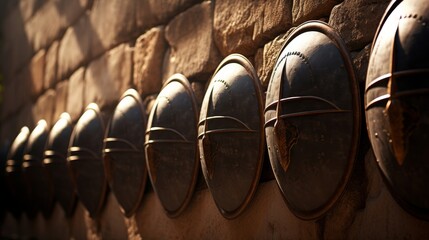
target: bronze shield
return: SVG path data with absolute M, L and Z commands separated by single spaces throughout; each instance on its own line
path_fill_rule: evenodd
M 198 139 L 202 168 L 205 179 L 217 206 L 225 218 L 236 218 L 249 203 L 257 187 L 262 167 L 264 139 L 263 128 L 263 103 L 260 82 L 251 63 L 243 56 L 233 53 L 222 61 L 212 77 L 203 101 L 198 126 Z
M 155 190 L 165 210 L 170 217 L 174 217 L 180 214 L 184 209 L 191 198 L 197 178 L 199 166 L 197 147 L 197 121 L 198 116 L 197 109 L 196 100 L 189 82 L 183 75 L 175 74 L 165 83 L 163 88 L 159 94 L 149 116 L 146 134 L 145 146 L 145 150 L 150 179 Z
M 27 186 L 28 200 L 27 204 L 28 210 L 28 214 L 30 218 L 35 217 L 37 211 L 41 210 L 44 216 L 48 217 L 51 213 L 54 205 L 53 184 L 43 164 L 44 152 L 49 132 L 47 124 L 45 120 L 40 120 L 30 135 L 24 152 L 23 161 L 23 176 Z
M 96 104 L 91 103 L 87 108 L 76 124 L 72 133 L 69 147 L 68 158 L 67 158 L 72 175 L 72 179 L 74 183 L 80 200 L 86 208 L 92 218 L 98 217 L 103 206 L 107 190 L 107 183 L 103 166 L 102 152 L 105 126 L 99 109 Z
M 360 119 L 358 83 L 355 76 L 350 57 L 342 40 L 334 30 L 326 24 L 318 21 L 311 21 L 301 25 L 288 37 L 281 51 L 273 71 L 267 91 L 265 113 L 265 130 L 270 161 L 279 187 L 290 210 L 298 217 L 302 219 L 314 219 L 323 215 L 336 201 L 344 189 L 349 178 L 356 156 L 359 137 Z
M 146 183 L 147 176 L 147 172 L 144 153 L 144 137 L 146 126 L 146 119 L 145 108 L 137 91 L 130 89 L 124 93 L 114 111 L 112 120 L 109 125 L 104 143 L 104 161 L 107 179 L 125 215 L 130 216 L 136 211 L 141 201 Z
M 52 128 L 49 135 L 47 142 L 44 159 L 44 165 L 52 181 L 54 188 L 54 195 L 56 199 L 60 204 L 68 217 L 72 216 L 76 201 L 76 196 L 74 187 L 68 167 L 67 162 L 67 155 L 70 138 L 73 128 L 70 115 L 67 113 L 63 113 Z
M 428 160 L 429 152 L 427 145 L 429 141 L 429 43 L 429 6 L 426 1 L 409 0 L 411 1 L 395 1 L 390 4 L 381 22 L 372 46 L 366 82 L 365 97 L 366 119 L 368 132 L 379 168 L 392 194 L 400 205 L 409 212 L 418 217 L 429 220 L 429 195 L 428 180 L 429 164 Z
M 30 132 L 28 127 L 22 127 L 20 132 L 14 140 L 9 150 L 6 163 L 5 182 L 7 189 L 8 194 L 7 199 L 8 204 L 7 209 L 17 218 L 19 218 L 22 212 L 24 206 L 26 202 L 26 192 L 22 174 L 22 164 L 25 146 L 26 146 Z

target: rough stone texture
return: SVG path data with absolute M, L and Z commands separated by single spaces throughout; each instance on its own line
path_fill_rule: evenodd
M 343 0 L 293 0 L 292 15 L 293 23 L 295 26 L 305 21 L 313 19 L 318 19 L 324 17 L 329 16 L 331 10 L 334 6 Z
M 102 214 L 100 218 L 101 231 L 101 239 L 128 239 L 128 233 L 125 222 L 125 217 L 124 219 L 123 214 L 120 210 L 120 207 L 113 193 L 111 191 L 107 196 L 105 205 Z
M 164 23 L 178 13 L 201 1 L 202 0 L 147 0 L 143 1 L 137 1 L 136 5 L 136 12 L 137 26 L 141 29 L 147 29 L 151 27 L 155 26 L 161 23 Z
M 131 86 L 132 66 L 132 52 L 128 44 L 122 44 L 102 56 L 89 64 L 85 74 L 85 92 L 84 96 L 85 106 L 92 102 L 97 103 L 102 108 L 115 104 L 124 91 Z
M 193 91 L 197 102 L 198 108 L 199 109 L 202 103 L 204 97 L 206 86 L 206 84 L 202 82 L 192 82 L 191 85 L 191 87 Z
M 103 52 L 119 43 L 130 39 L 130 35 L 133 35 L 136 27 L 135 13 L 136 1 L 109 0 L 107 1 L 100 0 L 94 2 L 90 17 L 90 22 L 89 27 L 93 33 L 91 40 L 91 44 L 92 56 L 98 56 Z
M 352 51 L 351 56 L 353 60 L 353 64 L 355 68 L 358 80 L 359 80 L 360 84 L 364 85 L 366 78 L 367 71 L 369 60 L 370 53 L 371 49 L 371 44 L 368 44 L 368 45 L 364 47 L 365 48 L 358 52 L 353 52 Z
M 77 121 L 83 111 L 85 106 L 84 103 L 85 79 L 84 81 L 85 72 L 85 68 L 81 68 L 76 71 L 71 76 L 69 80 L 68 89 L 66 110 L 70 115 L 73 121 Z
M 35 12 L 43 5 L 46 0 L 28 0 L 26 1 L 19 1 L 19 7 L 21 15 L 24 21 L 26 21 L 31 17 L 32 17 Z
M 45 60 L 45 67 L 44 74 L 45 72 L 44 81 L 44 89 L 51 88 L 55 85 L 58 80 L 57 75 L 57 62 L 58 50 L 59 42 L 55 41 L 49 48 L 46 53 Z
M 53 122 L 57 122 L 56 121 L 59 117 L 61 113 L 66 112 L 67 106 L 68 94 L 69 86 L 69 82 L 70 81 L 66 80 L 62 81 L 57 84 L 55 89 L 56 93 L 55 101 L 54 110 L 52 117 L 53 117 Z
M 91 28 L 87 25 L 89 25 L 89 18 L 87 13 L 80 18 L 78 22 L 71 27 L 67 29 L 64 36 L 61 41 L 58 53 L 58 78 L 61 79 L 66 77 L 80 66 L 81 66 L 83 62 L 89 58 L 91 50 L 90 43 L 91 45 Z
M 55 102 L 56 93 L 54 89 L 49 89 L 42 95 L 38 98 L 33 108 L 33 114 L 35 122 L 36 122 L 42 119 L 45 119 L 48 124 L 50 127 L 53 121 L 53 115 L 55 108 L 56 103 Z
M 166 29 L 165 36 L 170 46 L 170 51 L 164 69 L 163 81 L 167 79 L 176 72 L 184 74 L 188 78 L 201 78 L 205 80 L 203 76 L 210 76 L 220 61 L 220 56 L 213 41 L 211 28 L 212 24 L 212 11 L 210 2 L 205 2 L 195 6 L 180 14 L 170 22 Z
M 27 102 L 19 111 L 17 117 L 17 123 L 18 129 L 16 129 L 17 134 L 18 133 L 20 128 L 24 126 L 26 126 L 30 128 L 30 130 L 34 127 L 37 120 L 33 115 L 33 111 L 34 105 L 32 102 Z
M 30 80 L 32 97 L 36 98 L 42 92 L 44 83 L 45 58 L 45 50 L 40 50 L 32 59 L 30 65 L 30 74 L 31 72 Z
M 164 27 L 157 27 L 151 29 L 137 39 L 134 49 L 134 61 L 133 82 L 139 93 L 145 95 L 159 92 L 162 86 L 162 68 L 163 60 L 167 44 L 164 37 Z
M 361 49 L 368 44 L 371 43 L 382 16 L 390 0 L 373 1 L 359 0 L 345 0 L 344 2 L 334 7 L 331 13 L 329 24 L 338 31 L 343 38 L 350 50 L 356 50 Z
M 214 13 L 214 28 L 215 40 L 217 45 L 224 56 L 236 52 L 247 56 L 254 55 L 257 48 L 280 33 L 286 31 L 290 26 L 292 22 L 291 9 L 292 1 L 277 0 L 271 1 L 224 0 L 223 0 L 216 1 Z

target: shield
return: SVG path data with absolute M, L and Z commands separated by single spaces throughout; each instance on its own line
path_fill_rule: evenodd
M 104 171 L 102 157 L 102 153 L 105 125 L 97 104 L 91 103 L 87 108 L 76 124 L 72 133 L 69 147 L 68 158 L 67 158 L 72 175 L 72 179 L 75 185 L 78 196 L 92 218 L 98 217 L 104 204 L 107 188 L 107 183 Z
M 229 218 L 237 217 L 249 203 L 257 187 L 261 171 L 263 159 L 264 136 L 263 131 L 263 103 L 260 82 L 251 63 L 243 56 L 233 53 L 222 61 L 213 75 L 203 100 L 198 127 L 198 142 L 203 173 L 207 184 L 217 206 L 224 217 Z
M 165 210 L 170 217 L 174 217 L 180 214 L 185 208 L 192 197 L 198 174 L 199 165 L 197 147 L 197 122 L 198 117 L 196 100 L 189 82 L 183 75 L 175 74 L 165 83 L 163 88 L 159 94 L 149 116 L 145 140 L 145 150 L 150 179 L 155 190 Z
M 301 25 L 288 37 L 279 55 L 270 80 L 267 92 L 265 111 L 265 131 L 270 161 L 277 182 L 289 208 L 296 216 L 302 219 L 315 219 L 326 213 L 339 197 L 343 191 L 350 176 L 357 151 L 359 139 L 360 119 L 358 83 L 356 79 L 350 58 L 343 42 L 335 31 L 325 23 L 317 21 L 311 21 Z
M 62 113 L 60 117 L 50 131 L 45 150 L 44 165 L 54 186 L 54 195 L 62 207 L 68 217 L 71 217 L 73 213 L 76 201 L 76 194 L 67 163 L 67 155 L 70 138 L 73 128 L 70 115 L 67 113 Z
M 20 132 L 14 140 L 11 146 L 7 157 L 5 177 L 5 182 L 7 189 L 8 196 L 7 197 L 8 204 L 7 209 L 16 217 L 14 218 L 19 218 L 23 209 L 23 207 L 26 202 L 26 191 L 25 189 L 26 185 L 24 185 L 22 174 L 22 163 L 23 159 L 24 149 L 27 143 L 30 132 L 28 127 L 22 127 Z
M 144 137 L 146 125 L 146 119 L 145 108 L 137 91 L 130 89 L 124 93 L 114 111 L 113 116 L 108 128 L 106 137 L 104 140 L 104 162 L 108 181 L 125 215 L 130 216 L 136 211 L 141 201 L 146 184 L 147 174 L 144 152 Z
M 368 133 L 377 161 L 380 170 L 392 194 L 400 205 L 406 210 L 415 216 L 429 220 L 429 188 L 427 188 L 429 167 L 429 149 L 426 145 L 429 140 L 429 78 L 429 28 L 429 6 L 426 1 L 395 1 L 390 4 L 381 22 L 372 46 L 367 76 L 365 95 L 365 108 Z
M 23 176 L 27 186 L 27 192 L 29 200 L 27 204 L 29 217 L 34 218 L 37 213 L 40 209 L 46 218 L 52 213 L 54 199 L 53 192 L 53 185 L 43 164 L 44 152 L 49 132 L 47 124 L 45 120 L 40 120 L 30 135 L 24 152 L 23 161 Z

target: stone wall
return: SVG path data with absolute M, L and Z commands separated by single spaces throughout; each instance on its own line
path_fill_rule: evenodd
M 206 83 L 221 60 L 230 53 L 241 53 L 253 62 L 265 90 L 278 52 L 291 30 L 307 20 L 321 20 L 327 22 L 337 30 L 345 41 L 352 57 L 362 89 L 365 78 L 371 43 L 380 19 L 388 4 L 388 0 L 214 0 L 210 1 L 192 0 L 7 0 L 0 2 L 2 23 L 1 62 L 4 87 L 0 134 L 1 142 L 11 141 L 23 125 L 33 128 L 38 119 L 45 119 L 51 127 L 62 112 L 68 111 L 76 122 L 86 105 L 95 101 L 103 111 L 110 111 L 127 88 L 134 87 L 142 95 L 148 110 L 164 82 L 172 73 L 180 72 L 189 78 L 198 99 L 202 100 Z M 304 221 L 297 218 L 288 210 L 272 177 L 265 178 L 247 210 L 235 220 L 225 220 L 216 208 L 209 192 L 202 181 L 189 206 L 183 214 L 173 220 L 167 217 L 153 191 L 149 186 L 137 214 L 129 218 L 124 217 L 113 194 L 109 192 L 103 212 L 98 219 L 91 219 L 80 202 L 73 216 L 67 219 L 57 203 L 51 217 L 46 219 L 40 214 L 33 221 L 27 218 L 15 219 L 9 213 L 3 217 L 0 236 L 9 237 L 52 239 L 127 239 L 213 239 L 266 239 L 270 238 L 281 239 L 429 239 L 429 223 L 413 217 L 400 208 L 381 180 L 363 123 L 358 157 L 350 183 L 338 203 L 322 218 L 316 221 Z

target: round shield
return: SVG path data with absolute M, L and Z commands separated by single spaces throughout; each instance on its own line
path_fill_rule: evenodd
M 146 158 L 151 182 L 164 208 L 169 216 L 172 217 L 179 215 L 186 206 L 191 198 L 193 193 L 198 174 L 199 165 L 197 147 L 197 122 L 198 117 L 196 100 L 189 82 L 183 75 L 175 74 L 165 83 L 163 88 L 159 94 L 149 116 L 146 134 L 145 147 Z
M 144 152 L 144 137 L 146 125 L 146 116 L 144 106 L 138 92 L 133 89 L 129 89 L 124 93 L 114 111 L 112 119 L 108 127 L 106 137 L 104 140 L 104 163 L 108 181 L 113 192 L 125 215 L 130 216 L 136 211 L 141 201 L 146 183 L 147 173 Z
M 97 218 L 103 206 L 107 190 L 107 183 L 103 167 L 102 154 L 105 125 L 99 109 L 96 104 L 92 103 L 85 109 L 85 111 L 78 121 L 72 133 L 69 147 L 68 158 L 67 158 L 71 172 L 73 181 L 79 198 L 88 211 L 92 218 Z
M 7 189 L 8 194 L 7 199 L 9 205 L 7 207 L 10 212 L 17 218 L 21 215 L 26 198 L 27 197 L 24 183 L 22 175 L 22 164 L 25 146 L 26 146 L 30 132 L 28 127 L 23 127 L 20 132 L 14 140 L 11 146 L 7 157 L 5 178 Z
M 40 120 L 30 135 L 24 152 L 23 161 L 23 172 L 24 180 L 26 181 L 28 197 L 28 214 L 30 218 L 35 217 L 38 210 L 41 210 L 45 217 L 47 217 L 52 213 L 54 197 L 53 194 L 53 185 L 43 164 L 44 151 L 49 132 L 47 124 L 45 120 Z
M 263 106 L 262 93 L 259 80 L 251 63 L 243 56 L 233 53 L 222 61 L 213 75 L 203 100 L 198 127 L 198 141 L 203 174 L 216 204 L 225 218 L 233 218 L 239 215 L 249 203 L 257 187 L 262 167 L 264 142 L 263 127 Z
M 356 157 L 360 127 L 360 113 L 358 85 L 349 55 L 343 42 L 335 31 L 323 22 L 312 21 L 300 25 L 287 39 L 278 58 L 271 77 L 267 91 L 265 113 L 265 130 L 270 161 L 277 182 L 288 206 L 295 215 L 302 219 L 314 219 L 319 217 L 330 209 L 344 189 L 349 178 Z
M 73 129 L 70 115 L 67 113 L 62 113 L 59 119 L 51 129 L 47 142 L 44 159 L 44 165 L 49 175 L 54 187 L 54 195 L 69 218 L 72 214 L 75 206 L 76 198 L 75 191 L 67 163 L 67 155 L 70 138 Z
M 365 107 L 368 132 L 378 165 L 392 194 L 400 205 L 413 215 L 429 220 L 429 188 L 427 188 L 429 167 L 429 149 L 426 145 L 429 140 L 429 83 L 429 44 L 429 6 L 426 1 L 409 0 L 411 1 L 395 1 L 390 4 L 382 20 L 372 46 L 367 76 L 365 95 Z

